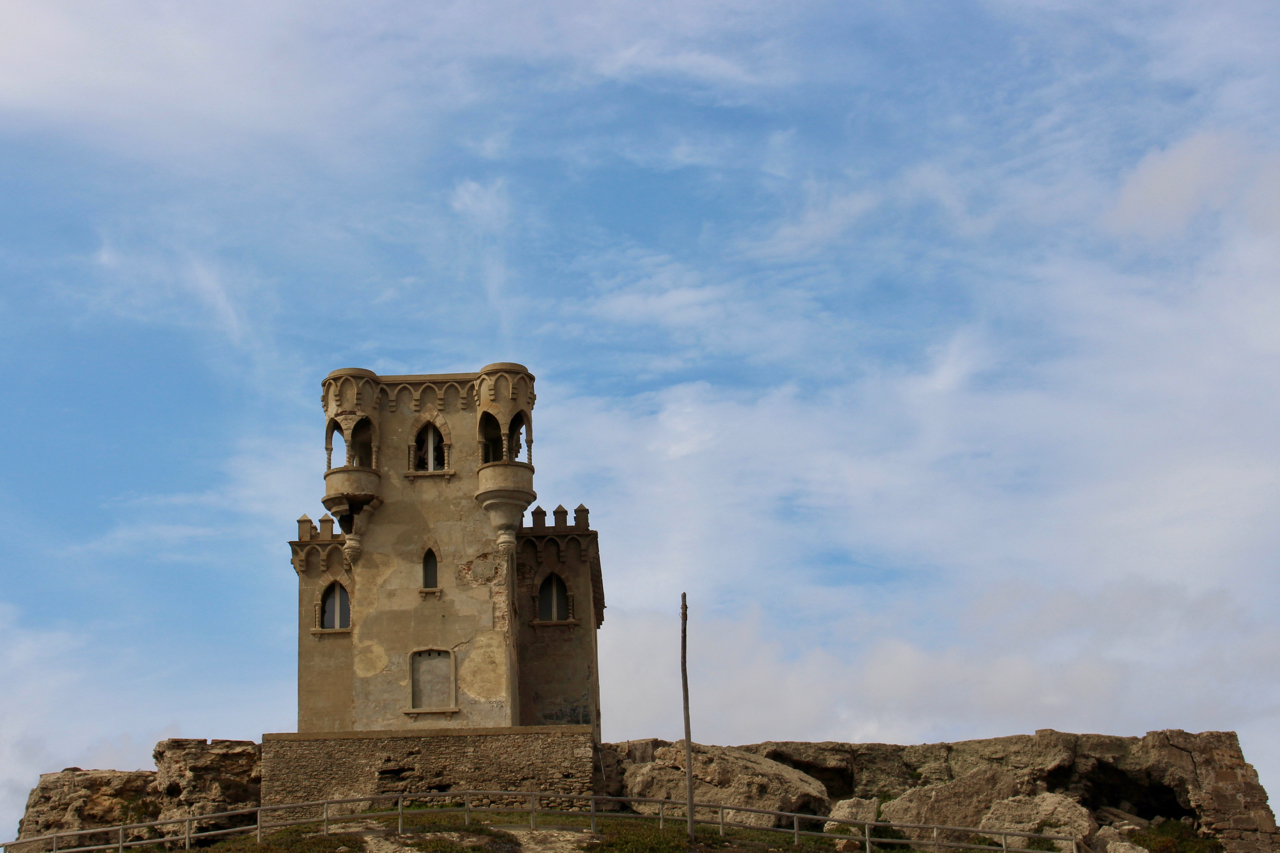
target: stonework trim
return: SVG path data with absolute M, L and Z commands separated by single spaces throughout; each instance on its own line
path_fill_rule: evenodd
M 341 739 L 376 739 L 399 738 L 417 739 L 436 737 L 458 737 L 542 734 L 570 736 L 595 733 L 592 725 L 565 725 L 561 726 L 532 726 L 473 728 L 448 728 L 347 732 L 269 733 L 262 735 L 263 741 L 319 741 Z

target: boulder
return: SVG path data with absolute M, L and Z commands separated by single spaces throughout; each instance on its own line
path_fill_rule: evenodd
M 1092 848 L 1096 853 L 1150 853 L 1147 849 L 1130 841 L 1114 827 L 1104 826 L 1096 834 L 1093 841 Z
M 1064 835 L 1084 839 L 1087 844 L 1099 827 L 1090 812 L 1075 800 L 1061 794 L 1043 793 L 1035 796 L 1017 796 L 994 803 L 979 825 L 980 829 Z M 1007 847 L 1026 848 L 1031 840 L 1015 836 L 1004 836 Z M 1073 847 L 1072 842 L 1054 842 L 1063 853 L 1069 853 Z M 1001 836 L 992 836 L 997 841 Z
M 830 818 L 873 822 L 877 820 L 879 805 L 878 800 L 867 798 L 851 798 L 836 802 L 832 807 L 829 816 Z M 824 825 L 823 831 L 829 833 L 836 832 L 850 835 L 857 838 L 863 838 L 863 827 L 830 821 Z
M 910 790 L 897 799 L 884 803 L 880 812 L 881 820 L 896 823 L 941 825 L 952 827 L 977 827 L 996 802 L 1020 795 L 1034 793 L 1034 785 L 1022 775 L 990 765 L 977 767 L 954 781 L 921 786 Z M 922 839 L 933 836 L 931 830 L 903 830 L 909 837 Z M 947 833 L 948 840 L 963 840 L 968 833 Z
M 730 806 L 826 816 L 829 804 L 823 786 L 812 778 L 792 768 L 755 754 L 732 748 L 694 744 L 693 749 L 694 801 Z M 683 742 L 654 748 L 652 762 L 624 762 L 624 796 L 685 800 L 686 782 Z M 725 820 L 753 826 L 773 826 L 778 824 L 776 817 L 742 811 L 726 812 Z M 638 812 L 652 814 L 657 812 L 657 806 L 637 803 L 632 806 Z M 710 810 L 699 810 L 699 817 L 712 818 L 716 815 Z

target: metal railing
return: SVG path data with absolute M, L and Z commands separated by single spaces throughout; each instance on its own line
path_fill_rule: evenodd
M 685 800 L 567 794 L 551 792 L 466 791 L 376 795 L 286 804 L 268 805 L 211 814 L 61 832 L 0 843 L 7 853 L 23 853 L 25 845 L 39 845 L 40 851 L 48 841 L 50 853 L 88 853 L 157 844 L 180 844 L 190 850 L 194 841 L 253 831 L 261 844 L 263 833 L 298 825 L 320 824 L 325 835 L 334 823 L 373 818 L 386 821 L 395 815 L 397 835 L 405 832 L 406 802 L 444 800 L 442 804 L 407 812 L 411 816 L 461 813 L 469 826 L 473 813 L 529 813 L 529 828 L 538 829 L 540 814 L 589 818 L 590 831 L 595 832 L 600 818 L 657 820 L 661 829 L 668 818 L 684 818 Z M 1001 852 L 1011 850 L 1010 838 L 1070 843 L 1072 853 L 1088 853 L 1081 837 L 984 828 L 860 820 L 699 802 L 694 802 L 695 823 L 716 826 L 722 838 L 727 828 L 791 834 L 795 845 L 799 845 L 802 837 L 841 838 L 860 841 L 864 853 L 874 853 L 876 847 L 895 845 L 900 849 L 961 850 L 995 851 L 995 843 L 975 843 L 978 838 L 998 840 Z M 763 826 L 726 819 L 726 812 L 773 816 L 775 826 Z M 267 823 L 268 813 L 318 808 L 319 815 Z M 240 826 L 200 830 L 200 824 L 246 816 L 253 815 L 255 822 Z M 816 824 L 835 824 L 861 830 L 860 837 L 802 828 Z M 94 836 L 116 837 L 107 843 L 68 847 L 59 841 Z M 548 807 L 545 800 L 586 803 L 572 808 Z M 370 808 L 374 803 L 395 801 L 395 812 Z M 600 808 L 601 803 L 632 807 L 632 812 Z M 163 834 L 157 828 L 182 826 L 181 834 Z M 367 804 L 363 809 L 334 811 L 330 807 Z M 656 813 L 635 812 L 634 805 L 656 807 Z M 156 829 L 156 837 L 126 837 Z M 925 836 L 912 838 L 902 830 L 922 832 Z M 897 831 L 903 838 L 884 837 L 887 831 Z M 965 840 L 955 840 L 955 834 L 962 834 Z

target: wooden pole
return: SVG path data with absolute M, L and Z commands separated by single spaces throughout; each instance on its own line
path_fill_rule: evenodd
M 681 619 L 681 666 L 683 698 L 686 774 L 686 802 L 688 837 L 691 844 L 695 842 L 694 801 L 694 792 L 688 682 L 687 663 L 687 629 L 688 611 L 686 594 L 682 592 Z

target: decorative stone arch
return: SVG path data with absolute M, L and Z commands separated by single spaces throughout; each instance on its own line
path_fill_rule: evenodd
M 577 545 L 578 555 L 579 559 L 585 562 L 589 560 L 588 551 L 588 546 L 581 536 L 573 535 L 565 536 L 561 544 L 560 565 L 568 565 L 569 545 L 571 541 Z
M 313 544 L 300 548 L 299 557 L 300 573 L 308 572 L 313 569 L 317 569 L 317 575 L 323 575 L 325 570 L 324 559 L 325 550 L 318 545 Z M 314 563 L 311 562 L 314 557 Z
M 401 383 L 393 387 L 385 386 L 381 386 L 380 397 L 385 396 L 387 411 L 393 413 L 397 412 L 399 408 L 399 396 L 402 391 L 407 392 L 411 407 L 416 411 L 417 396 L 412 388 L 407 383 Z
M 424 383 L 417 393 L 414 397 L 413 402 L 414 411 L 434 409 L 443 410 L 443 395 L 430 383 Z

